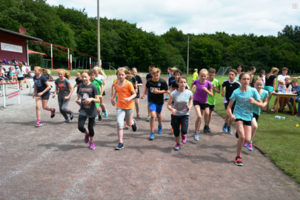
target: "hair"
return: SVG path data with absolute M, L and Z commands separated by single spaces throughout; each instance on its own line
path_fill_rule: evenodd
M 89 75 L 89 71 L 87 70 L 83 70 L 85 71 L 82 71 L 81 75 L 85 73 L 88 75 Z
M 39 66 L 35 66 L 34 69 L 36 69 L 41 72 L 42 70 L 43 69 Z
M 296 83 L 299 84 L 297 79 L 293 79 L 292 82 L 292 83 Z
M 282 70 L 283 72 L 283 70 L 287 70 L 288 72 L 288 68 L 287 67 L 283 67 Z
M 150 65 L 150 66 L 148 67 L 152 69 L 156 67 L 154 65 Z
M 246 73 L 249 74 L 250 78 L 250 83 L 252 83 L 254 76 L 252 72 L 251 71 Z
M 50 74 L 51 73 L 49 69 L 42 68 L 42 73 L 45 74 Z
M 290 80 L 290 77 L 288 76 L 284 79 L 286 80 Z
M 131 71 L 136 71 L 137 73 L 137 68 L 134 67 L 134 69 L 133 67 Z
M 261 77 L 257 77 L 254 82 L 255 83 L 258 81 L 262 81 L 263 83 L 263 79 Z
M 202 74 L 200 73 L 204 73 L 208 74 L 208 70 L 204 68 L 202 69 L 201 69 L 199 73 Z
M 12 70 L 14 69 L 13 66 L 10 66 L 9 69 Z
M 95 70 L 96 70 L 96 75 L 100 74 L 101 75 L 105 78 L 106 78 L 106 76 L 104 72 L 101 68 L 96 66 L 97 67 L 92 68 Z
M 182 73 L 181 70 L 177 69 L 178 70 L 173 71 L 173 75 L 179 73 L 181 77 Z
M 125 73 L 127 77 L 125 78 L 127 79 L 132 77 L 132 73 L 131 75 L 130 71 L 127 71 L 129 70 L 125 68 L 127 67 L 120 67 L 119 69 L 118 67 L 117 73 L 117 75 L 120 71 Z
M 152 74 L 161 73 L 161 70 L 158 68 L 154 68 L 151 73 Z
M 242 69 L 241 71 L 243 71 L 243 64 L 238 64 L 237 67 L 237 69 L 240 65 Z
M 60 72 L 62 72 L 63 73 L 65 78 L 70 79 L 69 71 L 68 73 L 67 71 L 63 69 L 59 69 L 57 73 Z
M 269 79 L 269 77 L 275 73 L 275 72 L 278 73 L 279 71 L 279 69 L 275 67 L 274 66 L 268 74 L 267 74 L 266 78 Z
M 97 75 L 97 70 L 95 69 L 91 69 L 88 71 L 88 75 L 91 76 L 92 74 Z
M 257 68 L 254 66 L 252 66 L 249 68 L 251 71 L 255 69 Z
M 175 67 L 173 67 L 169 69 L 172 73 L 173 72 L 177 70 L 177 68 Z
M 178 83 L 180 80 L 181 79 L 185 79 L 187 83 L 187 78 L 186 77 L 181 75 L 177 80 Z
M 249 75 L 250 76 L 250 74 L 248 73 L 241 73 L 239 77 L 239 81 L 242 79 L 244 75 Z M 250 77 L 250 78 L 251 78 L 252 77 Z
M 210 73 L 214 73 L 215 75 L 216 71 L 214 68 L 211 68 L 207 71 Z
M 229 73 L 232 72 L 233 72 L 236 76 L 238 72 L 236 71 L 238 70 L 232 69 L 231 69 L 230 68 Z
M 22 73 L 22 69 L 24 66 L 22 62 L 19 63 L 20 70 Z
M 198 72 L 198 69 L 196 68 L 193 70 L 196 72 Z
M 4 66 L 0 65 L 0 69 L 1 68 Z
M 81 76 L 82 72 L 83 71 L 77 71 L 77 74 L 78 72 Z
M 258 76 L 262 76 L 261 75 L 266 73 L 265 70 L 260 70 L 260 75 Z

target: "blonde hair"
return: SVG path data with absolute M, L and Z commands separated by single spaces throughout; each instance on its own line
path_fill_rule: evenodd
M 173 72 L 178 69 L 175 67 L 173 67 L 169 69 L 172 73 Z
M 21 61 L 19 64 L 20 71 L 22 72 L 23 70 L 24 65 L 23 64 Z
M 193 70 L 196 72 L 198 72 L 198 69 L 196 68 Z
M 120 71 L 125 73 L 126 75 L 126 79 L 132 78 L 132 75 L 130 71 L 124 67 L 119 68 L 117 71 L 117 75 Z
M 272 74 L 273 76 L 276 71 L 278 74 L 279 70 L 279 69 L 275 67 L 273 67 L 270 72 L 271 73 L 268 73 L 266 77 L 268 80 L 270 76 L 271 76 Z
M 136 71 L 137 73 L 137 68 L 133 67 L 135 68 L 132 68 L 132 71 Z
M 93 69 L 97 71 L 97 73 L 98 73 L 104 77 L 105 79 L 106 77 L 106 76 L 103 70 L 99 67 L 94 67 Z
M 263 82 L 263 79 L 261 77 L 257 77 L 254 82 L 255 84 L 258 80 L 259 81 Z
M 10 66 L 9 69 L 12 70 L 14 69 L 13 66 Z
M 50 70 L 48 69 L 42 68 L 42 73 L 45 74 L 51 74 Z
M 161 70 L 158 68 L 153 68 L 151 72 L 151 74 L 161 73 Z
M 248 75 L 249 73 L 250 79 L 250 83 L 252 83 L 253 79 L 254 76 L 252 72 L 247 72 Z
M 202 71 L 199 72 L 199 74 L 204 73 L 208 74 L 208 70 L 204 68 L 200 70 Z
M 63 69 L 59 69 L 57 73 L 60 72 L 62 72 L 63 73 L 65 78 L 70 79 L 69 71 L 68 73 L 67 71 Z
M 40 66 L 36 66 L 33 68 L 39 70 L 37 71 L 42 71 L 42 68 Z

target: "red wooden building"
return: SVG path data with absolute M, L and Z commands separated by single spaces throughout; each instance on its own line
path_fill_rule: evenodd
M 15 58 L 16 62 L 21 62 L 21 61 L 25 62 L 25 66 L 27 67 L 31 67 L 29 66 L 28 45 L 28 40 L 37 41 L 43 42 L 42 41 L 42 39 L 37 38 L 25 35 L 12 31 L 6 29 L 0 28 L 0 61 L 2 61 L 5 59 L 11 61 Z M 0 64 L 1 65 L 7 69 L 13 65 L 10 65 Z

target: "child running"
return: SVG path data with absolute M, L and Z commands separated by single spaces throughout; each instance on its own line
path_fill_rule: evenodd
M 85 134 L 85 137 L 84 142 L 87 143 L 90 141 L 90 149 L 93 150 L 95 149 L 94 138 L 94 131 L 93 127 L 95 118 L 97 115 L 97 110 L 95 102 L 96 103 L 100 103 L 99 94 L 97 89 L 95 85 L 90 82 L 90 75 L 88 71 L 83 71 L 81 76 L 82 76 L 83 83 L 80 84 L 77 88 L 77 96 L 81 98 L 81 107 L 78 120 L 78 130 Z M 88 124 L 88 130 L 84 127 L 85 121 L 86 123 L 87 118 L 89 119 Z
M 202 69 L 199 74 L 200 74 L 200 78 L 197 80 L 193 81 L 191 87 L 192 89 L 195 85 L 196 87 L 195 94 L 194 92 L 193 102 L 197 116 L 195 123 L 195 131 L 193 135 L 195 141 L 199 141 L 200 131 L 200 126 L 202 121 L 202 117 L 204 114 L 207 115 L 209 114 L 209 110 L 207 106 L 207 102 L 208 96 L 213 96 L 212 87 L 211 83 L 207 80 L 208 72 L 206 69 Z
M 192 81 L 194 81 L 198 79 L 199 79 L 198 71 L 199 70 L 195 68 L 194 71 Z M 191 89 L 194 93 L 195 89 L 196 85 L 195 87 L 194 85 L 194 88 L 191 88 Z
M 152 75 L 151 74 L 153 68 L 154 70 L 155 66 L 154 65 L 150 65 L 149 68 L 149 72 L 146 76 L 146 83 L 147 81 L 147 80 L 152 79 Z M 151 117 L 150 116 L 149 98 L 149 92 L 148 90 L 147 99 L 147 104 L 148 114 L 147 121 L 150 121 Z
M 51 118 L 55 117 L 55 108 L 52 108 L 47 105 L 49 99 L 51 86 L 48 81 L 42 74 L 42 68 L 38 66 L 37 65 L 34 69 L 35 76 L 33 77 L 34 83 L 34 89 L 33 93 L 32 98 L 36 97 L 36 111 L 37 121 L 36 125 L 37 127 L 42 126 L 40 112 L 40 105 L 42 102 L 43 109 L 46 110 L 51 111 Z
M 58 92 L 58 100 L 59 108 L 61 113 L 65 119 L 66 120 L 62 123 L 67 123 L 69 122 L 68 113 L 70 116 L 70 120 L 74 119 L 73 118 L 73 112 L 71 111 L 67 108 L 70 101 L 70 98 L 73 92 L 73 88 L 71 84 L 68 79 L 70 78 L 69 73 L 62 69 L 59 69 L 57 74 L 58 74 L 59 79 L 56 79 L 55 84 L 56 86 L 54 94 L 52 96 L 54 99 L 56 95 Z
M 137 94 L 135 98 L 135 106 L 138 120 L 139 119 L 141 119 L 140 115 L 140 111 L 139 113 L 140 109 L 139 103 L 140 93 L 139 86 L 143 86 L 143 83 L 141 78 L 138 74 L 137 76 L 137 68 L 132 68 L 132 75 L 135 77 L 137 85 Z
M 267 74 L 266 79 L 266 83 L 264 87 L 264 91 L 265 90 L 267 91 L 269 95 L 268 94 L 268 98 L 266 106 L 262 111 L 264 113 L 268 113 L 269 105 L 269 103 L 271 99 L 272 95 L 275 91 L 276 79 L 276 75 L 279 71 L 279 69 L 275 67 L 273 67 L 270 72 L 270 73 Z
M 182 142 L 184 145 L 187 141 L 187 137 L 186 135 L 188 131 L 189 119 L 189 113 L 192 107 L 192 105 L 193 97 L 192 99 L 193 94 L 190 90 L 186 90 L 187 80 L 187 78 L 183 76 L 178 77 L 179 87 L 178 89 L 171 92 L 167 107 L 170 111 L 172 111 L 171 119 L 172 123 L 172 127 L 174 131 L 174 134 L 176 143 L 174 149 L 178 151 L 180 148 L 179 136 L 180 132 L 180 123 L 181 125 Z M 172 107 L 172 102 L 174 102 L 173 106 Z
M 119 141 L 119 145 L 114 148 L 117 150 L 124 148 L 123 137 L 124 117 L 126 118 L 126 122 L 127 124 L 131 124 L 132 128 L 133 131 L 136 132 L 137 128 L 136 122 L 133 118 L 131 121 L 131 115 L 134 108 L 134 104 L 133 100 L 136 96 L 135 90 L 134 89 L 132 83 L 127 80 L 126 79 L 127 74 L 131 73 L 126 69 L 127 68 L 122 67 L 118 69 L 117 74 L 118 80 L 114 82 L 114 86 L 116 93 L 115 91 L 113 95 L 111 98 L 111 102 L 114 107 L 115 105 L 115 101 L 114 99 L 118 93 L 118 98 L 116 106 L 117 114 L 117 129 Z
M 208 81 L 210 81 L 212 85 L 213 96 L 209 96 L 208 94 L 207 105 L 209 109 L 209 114 L 204 116 L 205 120 L 205 125 L 203 131 L 205 133 L 209 132 L 210 134 L 211 130 L 209 126 L 212 116 L 212 111 L 213 113 L 216 102 L 216 93 L 220 93 L 220 84 L 218 80 L 214 78 L 216 73 L 216 71 L 214 68 L 210 68 L 208 72 L 209 72 L 208 77 Z
M 157 68 L 152 69 L 152 70 L 151 74 L 153 78 L 152 79 L 148 79 L 142 96 L 141 97 L 142 100 L 148 91 L 149 104 L 150 110 L 151 119 L 150 120 L 150 127 L 151 131 L 149 139 L 153 140 L 155 136 L 154 130 L 155 122 L 155 113 L 157 117 L 159 125 L 158 128 L 158 134 L 162 134 L 162 117 L 161 113 L 164 102 L 164 93 L 169 93 L 168 88 L 168 86 L 165 80 L 161 78 L 160 77 L 161 70 Z
M 252 142 L 255 135 L 256 131 L 258 127 L 258 122 L 257 124 L 260 114 L 261 110 L 258 106 L 254 104 L 253 107 L 253 118 L 251 124 L 252 132 L 251 136 L 250 143 L 244 142 L 243 146 L 246 147 L 249 151 L 253 151 L 253 149 Z M 267 91 L 265 90 L 263 90 L 263 84 L 264 84 L 263 80 L 259 77 L 255 79 L 254 84 L 255 87 L 257 91 L 260 96 L 260 100 L 262 101 L 264 106 L 267 104 L 268 97 L 269 95 Z
M 79 70 L 76 74 L 77 79 L 76 77 L 75 81 L 76 83 L 73 88 L 75 89 L 75 87 L 77 87 L 82 83 L 83 83 L 81 76 L 82 72 L 80 71 Z M 80 98 L 77 98 L 77 95 L 75 101 L 80 107 L 81 105 Z
M 99 79 L 95 78 L 97 75 L 97 73 L 95 69 L 91 69 L 89 72 L 90 79 L 91 83 L 95 85 L 97 89 L 98 93 L 100 97 L 100 101 L 99 103 L 95 103 L 97 108 L 97 112 L 98 116 L 97 115 L 95 119 L 99 118 L 98 119 L 100 122 L 102 119 L 100 109 L 100 104 L 102 97 L 103 87 L 103 83 Z
M 237 155 L 235 159 L 235 165 L 239 166 L 243 166 L 241 154 L 242 147 L 244 142 L 250 143 L 251 139 L 251 123 L 253 116 L 253 104 L 258 106 L 262 109 L 264 105 L 260 99 L 260 96 L 255 88 L 250 87 L 250 75 L 247 73 L 242 73 L 239 78 L 239 82 L 241 83 L 241 87 L 236 89 L 232 94 L 227 108 L 227 113 L 231 118 L 235 120 L 235 124 L 239 135 L 239 138 L 237 142 Z M 234 112 L 232 114 L 231 108 L 236 100 Z
M 224 101 L 225 111 L 227 110 L 228 102 L 229 104 L 229 99 L 232 94 L 236 89 L 240 87 L 240 83 L 239 82 L 235 80 L 236 74 L 237 76 L 237 71 L 233 69 L 232 69 L 230 70 L 229 71 L 229 80 L 224 81 L 222 85 L 222 97 L 224 97 Z M 229 115 L 226 114 L 225 118 L 225 122 L 222 129 L 225 132 L 229 132 L 227 133 L 232 134 L 231 126 L 233 122 Z M 232 113 L 234 112 L 235 104 L 234 102 L 231 108 L 232 109 Z M 224 89 L 226 89 L 226 94 L 224 90 Z
M 95 71 L 96 69 L 97 74 L 96 78 L 97 78 L 103 83 L 103 87 L 102 98 L 100 100 L 100 105 L 102 112 L 102 114 L 103 112 L 106 119 L 108 117 L 108 113 L 106 109 L 106 107 L 103 101 L 103 97 L 105 96 L 106 80 L 105 82 L 106 78 L 106 76 L 102 69 L 99 67 L 94 67 Z M 100 115 L 101 117 L 101 112 Z

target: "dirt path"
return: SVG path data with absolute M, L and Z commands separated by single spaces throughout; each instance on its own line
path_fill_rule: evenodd
M 267 158 L 262 155 L 255 149 L 250 153 L 245 147 L 242 152 L 244 167 L 238 167 L 233 164 L 236 153 L 236 137 L 222 132 L 223 119 L 214 112 L 211 127 L 213 133 L 200 135 L 200 142 L 196 142 L 191 138 L 194 128 L 195 110 L 192 111 L 187 143 L 183 145 L 180 151 L 173 151 L 175 143 L 174 138 L 170 131 L 170 114 L 165 105 L 163 109 L 163 135 L 155 134 L 155 140 L 149 142 L 149 123 L 145 121 L 147 115 L 146 100 L 141 100 L 142 119 L 138 120 L 138 131 L 134 133 L 130 129 L 124 131 L 124 142 L 125 148 L 119 151 L 113 150 L 118 142 L 116 130 L 116 115 L 115 108 L 110 103 L 110 93 L 108 88 L 105 102 L 110 115 L 100 122 L 96 121 L 95 130 L 95 150 L 91 151 L 83 141 L 83 135 L 77 129 L 78 107 L 74 101 L 74 95 L 70 104 L 70 109 L 75 111 L 75 117 L 71 123 L 64 125 L 62 116 L 58 111 L 55 118 L 51 120 L 49 112 L 42 111 L 42 120 L 43 126 L 39 128 L 34 127 L 36 121 L 34 100 L 27 96 L 28 90 L 22 92 L 22 105 L 10 105 L 5 109 L 0 109 L 0 199 L 276 199 L 300 199 L 300 190 L 297 184 L 280 170 Z M 58 108 L 57 99 L 50 99 L 49 105 Z

